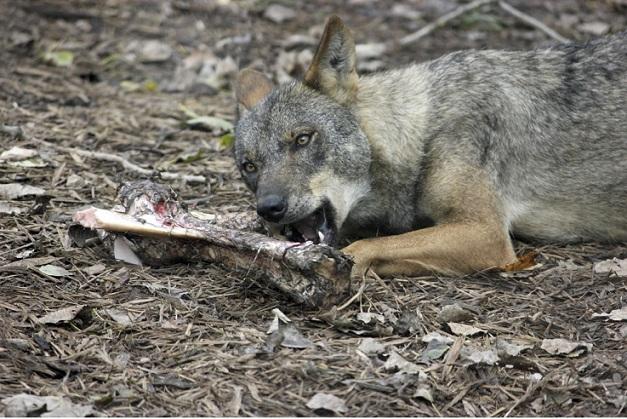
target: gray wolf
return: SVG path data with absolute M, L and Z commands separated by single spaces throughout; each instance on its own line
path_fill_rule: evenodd
M 361 77 L 356 73 L 354 40 L 350 31 L 337 16 L 330 18 L 305 79 L 276 86 L 262 73 L 249 69 L 241 70 L 235 90 L 241 111 L 236 126 L 235 159 L 245 182 L 256 195 L 258 213 L 290 238 L 339 245 L 348 238 L 357 239 L 342 250 L 355 258 L 354 274 L 361 275 L 369 268 L 381 275 L 415 275 L 427 273 L 464 274 L 512 263 L 516 260 L 510 235 L 559 243 L 585 240 L 622 241 L 627 239 L 627 32 L 579 44 L 571 43 L 533 51 L 458 51 L 432 61 Z

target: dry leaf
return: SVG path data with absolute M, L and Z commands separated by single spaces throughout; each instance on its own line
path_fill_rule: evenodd
M 120 260 L 133 265 L 142 266 L 142 262 L 139 258 L 131 248 L 127 238 L 122 236 L 117 236 L 114 241 L 114 257 L 116 260 Z
M 279 24 L 284 22 L 295 18 L 297 14 L 296 11 L 280 4 L 271 4 L 265 9 L 263 16 L 267 19 L 275 23 Z
M 373 355 L 377 355 L 385 352 L 385 345 L 373 338 L 363 338 L 358 348 L 358 350 L 365 354 L 369 356 Z
M 67 322 L 72 320 L 76 318 L 79 313 L 87 306 L 84 305 L 78 305 L 69 307 L 54 311 L 36 319 L 40 324 L 57 324 L 63 322 Z
M 440 342 L 448 344 L 452 344 L 454 341 L 454 339 L 448 336 L 443 335 L 438 332 L 431 332 L 422 337 L 421 340 L 424 343 L 428 343 L 434 340 L 440 341 Z
M 627 306 L 625 306 L 620 309 L 616 309 L 610 312 L 609 315 L 609 319 L 615 321 L 623 321 L 627 320 Z
M 593 21 L 591 22 L 587 22 L 580 24 L 577 28 L 579 31 L 596 36 L 601 36 L 607 33 L 610 29 L 610 24 L 600 21 Z
M 376 313 L 365 312 L 361 312 L 356 315 L 356 319 L 364 323 L 364 324 L 368 324 L 374 321 L 375 322 L 381 323 L 381 324 L 385 322 L 385 318 L 383 315 Z
M 306 338 L 292 325 L 285 325 L 282 329 L 283 339 L 280 345 L 287 348 L 298 349 L 304 349 L 313 346 L 313 344 L 310 340 Z
M 123 326 L 129 326 L 133 324 L 133 320 L 127 311 L 114 308 L 106 309 L 103 311 L 117 323 Z
M 8 417 L 26 417 L 30 416 L 53 417 L 84 417 L 93 413 L 93 407 L 89 405 L 74 404 L 67 398 L 55 396 L 36 396 L 23 393 L 2 399 L 2 402 L 5 406 L 4 415 Z
M 476 364 L 495 365 L 500 359 L 496 349 L 492 348 L 485 350 L 484 349 L 470 346 L 464 346 L 460 352 L 460 358 L 468 364 Z
M 502 265 L 501 270 L 509 272 L 514 271 L 527 270 L 531 269 L 536 266 L 535 259 L 537 255 L 537 252 L 531 251 L 520 257 L 519 257 L 517 261 L 503 266 Z
M 280 309 L 276 308 L 271 311 L 275 315 L 266 333 L 271 334 L 279 330 L 281 323 L 287 324 L 291 321 Z
M 452 304 L 443 306 L 438 314 L 437 318 L 440 322 L 444 323 L 453 322 L 461 322 L 470 320 L 474 317 L 471 312 L 463 308 L 459 304 L 456 303 Z
M 83 269 L 83 272 L 89 275 L 97 275 L 103 272 L 106 268 L 107 267 L 103 264 L 99 263 Z
M 306 405 L 309 409 L 316 410 L 326 410 L 338 414 L 340 414 L 348 412 L 348 408 L 343 400 L 331 394 L 321 392 L 316 394 L 308 401 Z
M 523 351 L 534 348 L 532 344 L 517 344 L 501 339 L 497 339 L 496 344 L 497 351 L 501 355 L 506 355 L 510 357 L 516 357 L 520 355 Z
M 40 196 L 45 194 L 46 192 L 44 189 L 37 187 L 15 183 L 9 184 L 0 184 L 0 198 L 5 199 L 11 200 L 27 196 Z
M 57 258 L 52 256 L 45 256 L 47 257 L 31 258 L 25 259 L 12 262 L 3 266 L 5 267 L 30 268 L 43 265 L 48 264 L 57 260 Z
M 413 396 L 415 398 L 419 398 L 432 402 L 434 401 L 433 398 L 432 390 L 430 386 L 426 384 L 419 384 L 416 389 Z
M 48 265 L 41 266 L 37 268 L 41 273 L 54 277 L 61 277 L 68 276 L 72 275 L 72 273 L 64 268 L 59 266 L 53 265 L 48 264 Z
M 593 345 L 585 342 L 577 342 L 569 341 L 565 339 L 558 338 L 556 339 L 544 339 L 540 348 L 553 355 L 563 355 L 575 357 L 592 350 Z
M 614 258 L 603 261 L 594 264 L 594 272 L 598 274 L 609 274 L 609 276 L 627 277 L 627 259 L 622 259 Z
M 16 146 L 15 146 L 10 149 L 1 153 L 0 156 L 0 161 L 17 161 L 29 159 L 38 155 L 37 151 L 33 149 L 28 149 Z
M 446 324 L 448 325 L 452 333 L 458 336 L 473 336 L 482 333 L 486 331 L 473 326 L 460 323 L 450 322 Z
M 613 310 L 609 313 L 594 313 L 591 318 L 602 317 L 607 317 L 611 320 L 616 321 L 623 321 L 627 320 L 627 306 L 621 307 L 623 308 Z
M 383 367 L 385 371 L 390 371 L 394 372 L 397 371 L 409 374 L 423 373 L 422 372 L 421 368 L 417 365 L 409 361 L 404 358 L 397 352 L 393 351 L 388 358 Z
M 421 362 L 427 363 L 440 358 L 447 352 L 450 346 L 450 343 L 448 343 L 434 339 L 430 341 L 421 356 Z
M 365 44 L 356 44 L 355 49 L 356 55 L 358 60 L 370 60 L 374 59 L 379 58 L 386 52 L 387 48 L 386 43 L 367 43 Z
M 206 129 L 211 130 L 215 129 L 228 132 L 233 130 L 233 125 L 232 123 L 221 118 L 210 116 L 197 116 L 199 117 L 192 118 L 185 121 L 186 124 L 191 127 L 198 127 Z
M 0 202 L 0 214 L 13 215 L 17 215 L 23 212 L 24 211 L 22 208 L 10 205 L 8 202 Z

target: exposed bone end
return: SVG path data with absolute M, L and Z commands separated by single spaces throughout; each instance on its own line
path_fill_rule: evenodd
M 98 222 L 96 215 L 98 209 L 94 207 L 89 208 L 84 210 L 78 211 L 73 215 L 73 221 L 78 223 L 87 228 L 94 229 L 102 228 L 101 227 Z

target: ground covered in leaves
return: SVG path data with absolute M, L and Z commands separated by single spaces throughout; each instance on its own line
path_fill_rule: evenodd
M 238 65 L 254 65 L 281 80 L 299 76 L 310 59 L 326 15 L 339 13 L 353 29 L 358 43 L 371 44 L 401 38 L 460 5 L 455 1 L 315 1 L 299 2 L 179 0 L 148 1 L 28 0 L 0 2 L 0 124 L 0 278 L 0 409 L 3 413 L 126 415 L 386 415 L 625 415 L 627 371 L 625 307 L 626 269 L 627 246 L 591 244 L 548 246 L 518 243 L 518 252 L 538 251 L 534 268 L 518 272 L 489 272 L 463 278 L 429 277 L 384 279 L 354 285 L 355 298 L 331 310 L 306 310 L 247 274 L 199 263 L 150 268 L 116 262 L 100 243 L 90 242 L 80 249 L 69 240 L 67 231 L 73 212 L 90 204 L 110 208 L 120 182 L 146 178 L 152 169 L 189 176 L 168 182 L 190 206 L 209 212 L 230 212 L 251 209 L 252 201 L 238 177 L 229 152 L 234 105 L 229 84 Z M 552 43 L 548 36 L 490 5 L 464 15 L 408 47 L 382 53 L 371 45 L 362 46 L 362 72 L 433 58 L 459 48 L 528 48 Z M 623 1 L 516 1 L 511 3 L 571 39 L 585 39 L 626 28 L 627 4 Z M 142 174 L 107 158 L 119 156 L 149 171 Z M 618 258 L 608 270 L 597 263 Z

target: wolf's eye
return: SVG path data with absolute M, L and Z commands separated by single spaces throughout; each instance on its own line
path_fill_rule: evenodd
M 250 162 L 246 162 L 243 167 L 245 172 L 250 173 L 256 172 L 257 168 L 254 164 Z
M 298 135 L 295 139 L 295 143 L 299 146 L 303 146 L 307 145 L 310 141 L 313 134 L 309 133 L 303 133 Z

